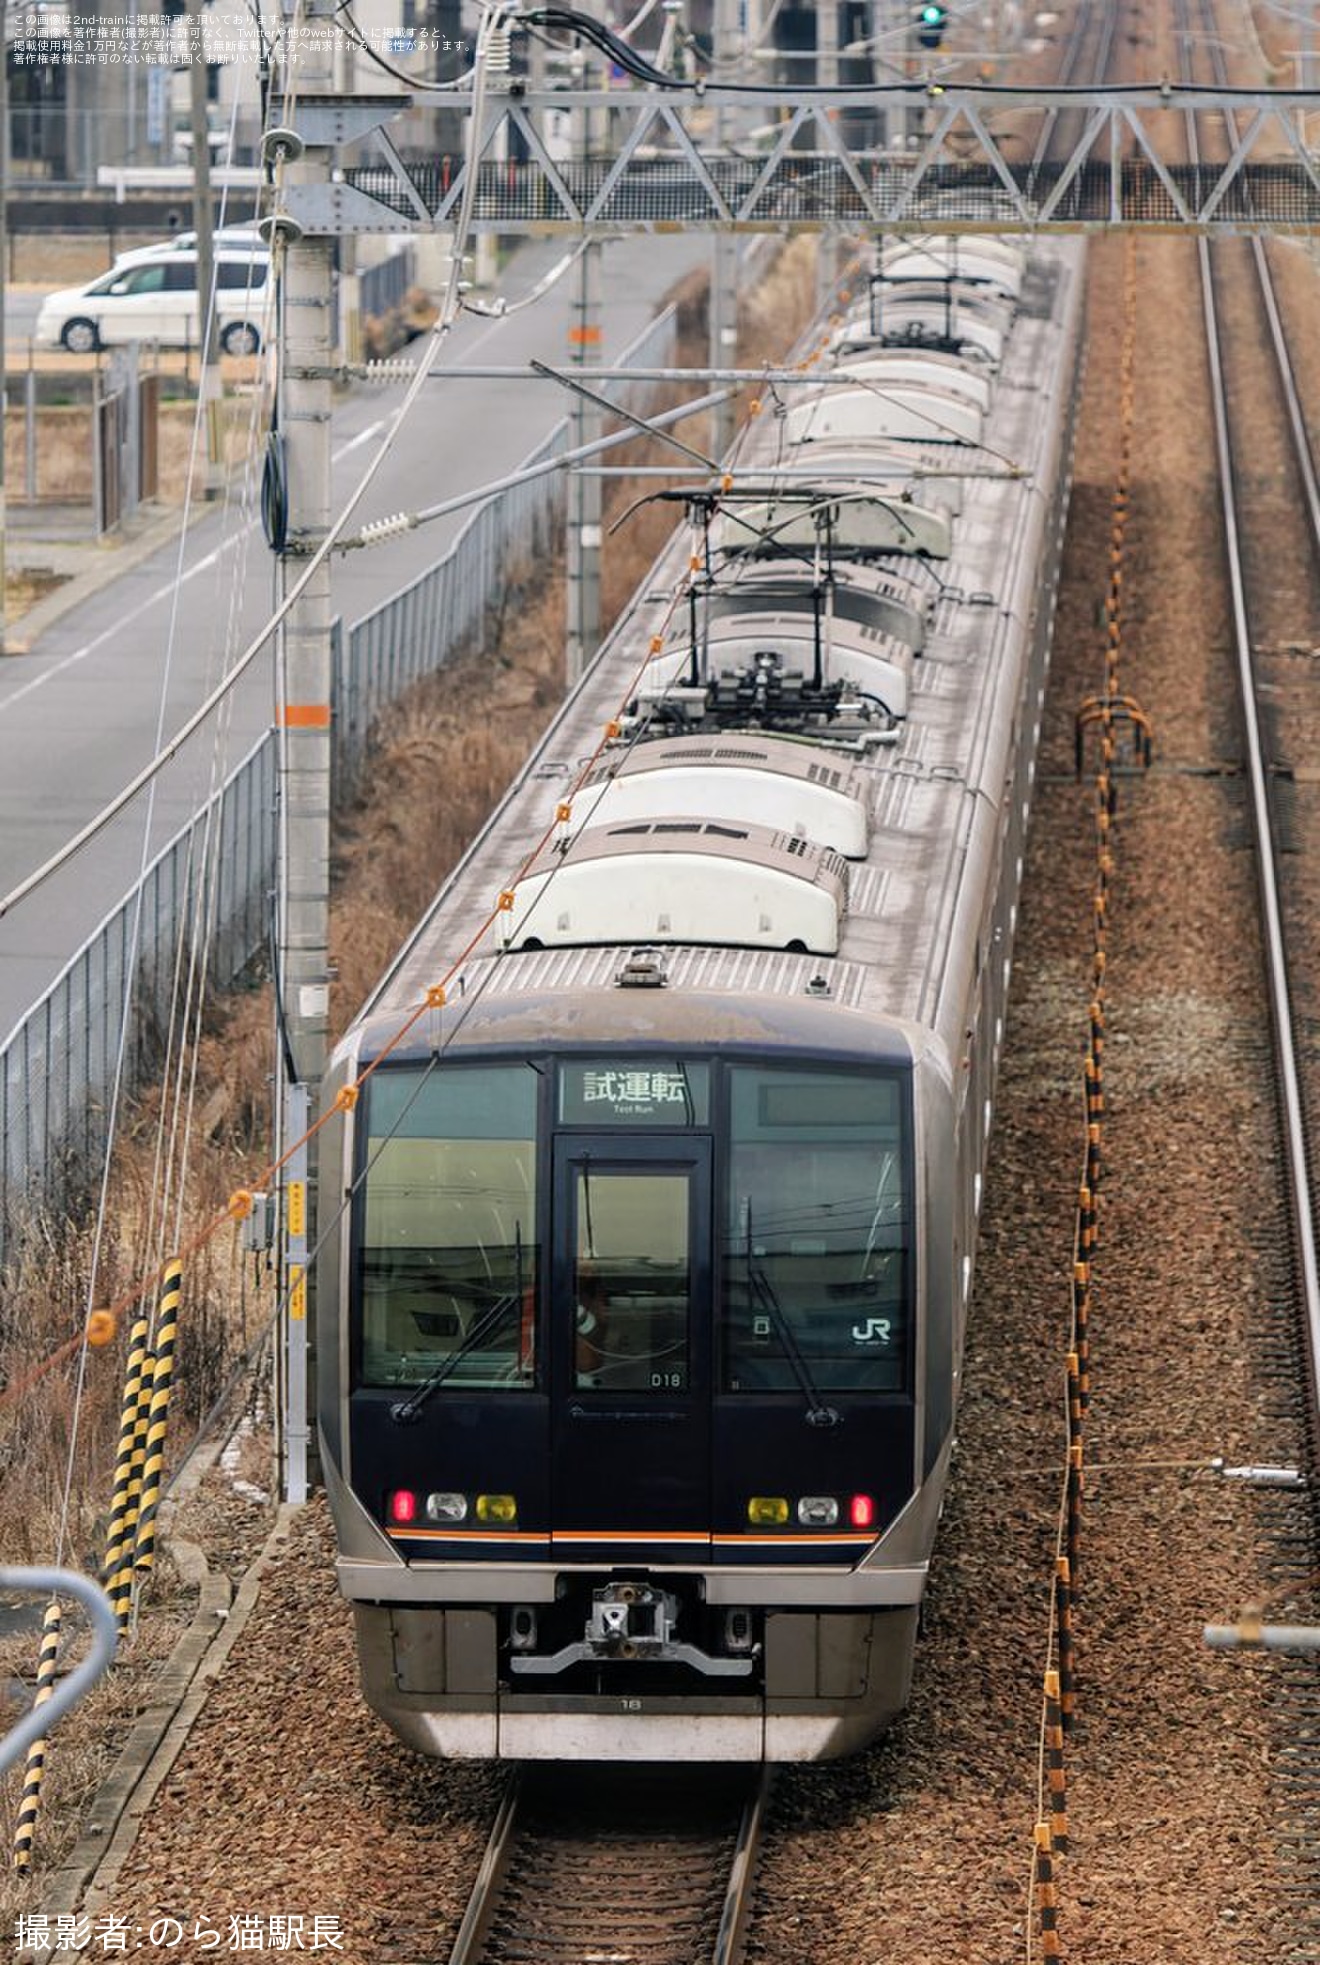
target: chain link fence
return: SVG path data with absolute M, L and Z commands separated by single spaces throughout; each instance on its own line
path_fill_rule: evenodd
M 126 1089 L 141 1083 L 161 1057 L 176 980 L 193 946 L 209 939 L 208 974 L 216 988 L 231 985 L 268 944 L 276 869 L 277 748 L 273 731 L 264 736 L 194 819 L 171 841 L 0 1047 L 0 1260 L 23 1222 L 48 1213 L 84 1190 L 105 1153 L 118 1059 Z M 344 633 L 336 626 L 332 696 L 334 803 L 350 796 L 376 716 L 401 692 L 475 641 L 500 603 L 510 560 L 541 553 L 561 518 L 565 491 L 563 474 L 551 473 L 495 495 L 477 507 L 443 559 Z M 626 350 L 622 361 L 642 368 L 672 360 L 676 314 L 669 308 Z M 568 448 L 569 422 L 565 417 L 524 463 L 536 464 Z

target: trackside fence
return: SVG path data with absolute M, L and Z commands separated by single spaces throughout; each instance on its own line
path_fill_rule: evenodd
M 159 1060 L 178 968 L 199 932 L 210 935 L 209 975 L 216 988 L 230 986 L 268 945 L 276 870 L 277 751 L 273 731 L 262 738 L 193 820 L 176 835 L 0 1047 L 0 1261 L 23 1221 L 50 1212 L 84 1189 L 106 1151 L 110 1105 L 122 1040 L 124 1088 L 140 1085 Z M 473 514 L 440 562 L 336 638 L 332 702 L 335 804 L 351 795 L 375 718 L 408 686 L 475 642 L 502 604 L 510 565 L 542 553 L 563 513 L 563 475 L 550 473 L 487 499 Z M 669 308 L 626 350 L 622 361 L 644 367 L 663 365 L 672 355 L 676 315 Z M 565 418 L 525 462 L 540 462 L 567 449 L 569 424 Z

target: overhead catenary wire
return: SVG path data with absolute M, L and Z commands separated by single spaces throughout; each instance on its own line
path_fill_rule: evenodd
M 243 1220 L 251 1209 L 253 1191 L 268 1187 L 300 1149 L 308 1144 L 337 1116 L 352 1111 L 364 1086 L 387 1059 L 396 1053 L 423 1018 L 445 1005 L 447 988 L 501 918 L 503 911 L 498 897 L 436 982 L 405 1017 L 352 1084 L 342 1087 L 337 1097 L 298 1138 L 284 1143 L 282 1149 L 252 1179 L 252 1186 L 237 1188 L 222 1211 L 212 1214 L 189 1235 L 180 1237 L 176 1254 L 185 1264 L 221 1230 Z M 0 1391 L 0 1410 L 26 1397 L 42 1379 L 81 1348 L 102 1346 L 113 1339 L 120 1317 L 160 1283 L 165 1272 L 163 1263 L 150 1273 L 138 1277 L 112 1301 L 89 1314 L 81 1330 L 52 1351 L 39 1365 Z M 582 761 L 569 796 L 576 796 L 603 752 L 618 733 L 617 722 L 606 723 L 591 754 Z M 557 812 L 508 880 L 515 885 L 547 840 L 552 837 L 559 822 Z M 651 648 L 623 693 L 620 707 L 632 696 L 652 654 Z M 681 606 L 684 589 L 680 586 L 671 597 L 660 632 Z M 341 1202 L 317 1240 L 318 1250 L 347 1203 Z M 475 992 L 466 999 L 469 1005 L 477 999 Z
M 201 840 L 190 831 L 185 886 L 194 889 L 191 931 L 178 942 L 162 1083 L 174 1089 L 161 1103 L 155 1168 L 150 1191 L 157 1203 L 155 1262 L 163 1262 L 181 1225 L 196 1087 L 198 1053 L 218 899 L 220 834 L 218 792 L 225 774 L 232 720 L 232 698 L 217 716 Z M 246 464 L 238 506 L 238 562 L 225 587 L 227 602 L 222 643 L 225 667 L 238 638 L 238 613 L 252 540 L 253 466 L 261 417 L 272 396 L 271 369 L 263 363 L 261 387 L 251 393 L 245 444 Z M 267 330 L 272 285 L 276 285 L 283 248 L 278 235 L 271 261 L 271 282 L 266 285 L 262 329 Z M 227 527 L 234 511 L 231 475 L 223 470 L 224 503 L 223 522 Z M 249 263 L 244 312 L 252 313 L 254 260 Z M 196 430 L 189 465 L 190 490 L 199 447 Z M 178 582 L 169 633 L 177 631 Z M 222 223 L 228 196 L 227 187 L 221 198 Z M 230 134 L 232 139 L 237 113 L 235 102 Z M 186 976 L 181 974 L 186 945 Z
M 476 66 L 475 62 L 458 76 L 447 80 L 437 80 L 409 73 L 386 60 L 370 43 L 358 26 L 349 0 L 340 0 L 332 13 L 348 39 L 379 69 L 411 90 L 426 93 L 452 93 L 465 89 L 474 77 Z
M 125 961 L 123 995 L 106 1122 L 106 1139 L 86 1288 L 83 1339 L 79 1350 L 54 1556 L 56 1567 L 63 1563 L 72 1503 L 73 1479 L 80 1438 L 82 1401 L 87 1367 L 87 1334 L 91 1328 L 104 1250 L 114 1143 L 117 1138 L 132 1017 L 133 977 L 136 970 L 145 901 L 145 878 L 149 862 L 154 806 L 154 782 L 143 817 L 139 872 L 129 932 L 129 952 Z M 194 465 L 200 450 L 206 415 L 204 392 L 200 387 L 192 425 L 189 460 L 176 578 L 173 587 L 158 694 L 155 745 L 160 748 L 176 651 L 183 553 L 193 492 Z M 213 262 L 207 305 L 214 310 L 219 271 Z
M 413 385 L 371 463 L 302 573 L 266 623 L 216 687 L 133 779 L 69 841 L 0 899 L 0 919 L 31 896 L 123 811 L 174 758 L 256 660 L 330 550 L 347 551 L 446 517 L 502 491 L 565 468 L 635 439 L 631 430 L 611 434 L 553 458 L 530 465 L 428 507 L 373 524 L 356 537 L 342 538 L 343 528 L 373 480 L 421 381 L 431 378 L 424 360 L 413 372 Z M 742 385 L 744 376 L 740 370 L 728 390 L 711 393 L 651 418 L 648 427 L 655 431 L 720 404 Z M 772 392 L 776 386 L 774 372 L 752 371 L 749 375 Z M 916 474 L 932 480 L 941 474 L 925 463 Z M 985 475 L 960 464 L 954 475 L 961 477 Z M 998 459 L 1005 472 L 1019 469 L 1010 458 Z M 788 379 L 808 380 L 798 372 Z
M 251 1212 L 254 1191 L 268 1187 L 301 1149 L 305 1148 L 336 1116 L 352 1111 L 366 1082 L 398 1050 L 423 1018 L 445 1005 L 447 988 L 502 917 L 510 889 L 518 883 L 561 823 L 565 808 L 562 799 L 541 834 L 508 879 L 508 884 L 441 975 L 391 1034 L 373 1059 L 298 1138 L 286 1142 L 248 1186 L 235 1189 L 224 1209 L 206 1219 L 187 1237 L 180 1236 L 176 1254 L 185 1263 L 220 1231 L 244 1219 Z M 123 1314 L 161 1281 L 163 1265 L 138 1278 L 112 1302 L 88 1315 L 83 1330 L 52 1351 L 36 1368 L 0 1392 L 0 1409 L 27 1395 L 39 1381 L 80 1347 L 110 1342 Z M 688 581 L 679 581 L 636 672 L 620 694 L 619 713 L 634 696 L 651 661 L 663 646 L 663 636 L 686 598 Z M 622 729 L 616 716 L 605 723 L 591 753 L 583 760 L 568 794 L 570 803 L 586 783 L 607 746 L 617 741 Z M 687 404 L 652 420 L 655 427 L 709 404 Z M 635 441 L 634 432 L 625 430 L 602 443 Z M 807 367 L 821 358 L 823 343 L 806 358 Z M 676 675 L 665 684 L 666 691 L 678 680 Z M 634 730 L 628 742 L 636 743 L 638 732 Z
M 430 333 L 428 349 L 391 420 L 390 425 L 364 471 L 303 568 L 269 618 L 223 678 L 167 743 L 158 744 L 154 755 L 112 801 L 0 901 L 0 919 L 36 891 L 148 787 L 210 716 L 260 655 L 338 543 L 342 531 L 376 477 L 427 379 L 426 364 L 448 337 L 459 311 L 460 272 L 476 193 L 475 173 L 471 173 L 456 225 L 450 277 L 442 308 Z M 482 119 L 475 110 L 468 134 L 472 138 Z M 459 502 L 478 502 L 481 492 Z M 485 65 L 478 62 L 479 79 Z

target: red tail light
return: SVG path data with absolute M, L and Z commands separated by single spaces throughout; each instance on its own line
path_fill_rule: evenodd
M 388 1518 L 391 1523 L 397 1525 L 407 1525 L 413 1523 L 417 1516 L 418 1499 L 416 1492 L 409 1490 L 397 1490 L 390 1493 L 387 1505 Z
M 856 1529 L 869 1529 L 875 1525 L 875 1505 L 873 1497 L 867 1494 L 854 1494 L 851 1498 L 849 1506 L 849 1516 L 852 1527 Z

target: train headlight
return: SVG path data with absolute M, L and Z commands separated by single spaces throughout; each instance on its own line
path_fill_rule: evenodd
M 832 1496 L 806 1496 L 799 1499 L 797 1506 L 797 1518 L 802 1525 L 810 1527 L 832 1527 L 837 1523 L 839 1516 L 838 1500 Z
M 477 1520 L 484 1523 L 513 1523 L 517 1516 L 516 1496 L 505 1494 L 480 1494 L 476 1496 L 474 1512 Z
M 756 1526 L 781 1526 L 787 1523 L 789 1516 L 789 1503 L 785 1497 L 754 1496 L 750 1498 L 747 1507 L 748 1522 Z
M 463 1522 L 468 1513 L 468 1502 L 465 1494 L 454 1492 L 433 1492 L 426 1497 L 426 1513 L 429 1519 L 438 1522 Z
M 389 1522 L 394 1525 L 408 1525 L 415 1521 L 417 1514 L 418 1496 L 413 1490 L 394 1490 L 387 1496 L 387 1514 Z

